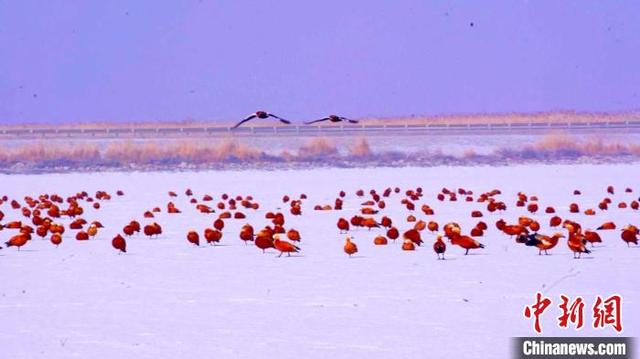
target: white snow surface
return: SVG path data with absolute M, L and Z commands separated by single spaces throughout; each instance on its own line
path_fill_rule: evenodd
M 65 197 L 85 189 L 92 197 L 96 190 L 106 190 L 114 197 L 97 210 L 84 203 L 86 221 L 100 220 L 105 226 L 95 239 L 79 242 L 68 228 L 58 249 L 37 236 L 19 251 L 6 247 L 0 251 L 0 358 L 402 358 L 508 358 L 513 336 L 533 336 L 533 322 L 523 317 L 524 306 L 533 304 L 537 290 L 554 301 L 541 320 L 545 336 L 617 336 L 612 328 L 593 330 L 591 309 L 595 296 L 622 295 L 624 336 L 640 335 L 640 286 L 636 283 L 640 248 L 627 248 L 618 231 L 599 231 L 604 241 L 582 260 L 574 259 L 564 240 L 547 256 L 539 256 L 536 249 L 518 244 L 495 228 L 495 221 L 502 218 L 513 224 L 528 211 L 515 205 L 517 191 L 539 196 L 540 213 L 531 216 L 542 224 L 541 233 L 552 234 L 544 208 L 552 204 L 561 217 L 575 220 L 591 230 L 612 219 L 617 225 L 640 224 L 639 212 L 615 207 L 618 202 L 638 199 L 640 167 L 632 165 L 530 165 L 506 167 L 468 167 L 325 169 L 285 171 L 235 171 L 13 175 L 0 175 L 0 193 L 22 201 L 23 196 L 54 192 Z M 436 234 L 423 231 L 424 245 L 414 252 L 401 251 L 401 241 L 384 246 L 373 246 L 373 238 L 383 230 L 351 230 L 360 252 L 351 259 L 342 251 L 345 235 L 339 234 L 335 224 L 339 217 L 351 218 L 365 199 L 355 197 L 356 189 L 383 191 L 389 185 L 404 190 L 421 186 L 426 194 L 417 204 L 414 215 L 420 219 L 459 223 L 466 234 L 479 219 L 470 217 L 471 210 L 480 209 L 490 229 L 479 240 L 487 246 L 466 256 L 461 248 L 448 244 L 445 261 L 438 261 L 431 247 Z M 252 195 L 261 206 L 258 211 L 244 210 L 246 220 L 226 220 L 222 245 L 194 247 L 184 239 L 189 228 L 201 233 L 218 215 L 198 213 L 183 192 L 190 187 L 198 199 L 210 193 L 217 203 L 221 194 Z M 239 227 L 250 222 L 257 230 L 270 222 L 263 215 L 280 207 L 287 217 L 285 227 L 298 229 L 302 236 L 300 256 L 278 258 L 274 251 L 264 254 L 253 245 L 246 246 L 238 237 Z M 127 240 L 128 253 L 119 256 L 111 246 L 111 238 L 134 218 L 147 225 L 141 213 L 158 205 L 162 210 L 155 219 L 165 231 L 157 240 L 138 235 Z M 489 214 L 481 202 L 437 202 L 436 195 L 442 187 L 472 189 L 475 195 L 498 187 L 509 209 L 503 213 Z M 559 294 L 585 298 L 585 329 L 557 328 Z M 379 214 L 391 217 L 401 232 L 413 225 L 406 222 L 408 211 L 399 204 L 403 193 L 386 198 L 387 208 Z M 281 199 L 285 193 L 296 199 L 302 193 L 308 194 L 301 217 L 291 216 Z M 314 204 L 332 204 L 340 189 L 348 192 L 343 211 L 313 211 Z M 610 183 L 617 189 L 610 209 L 604 213 L 596 208 Z M 174 201 L 183 214 L 166 214 L 169 189 L 180 194 Z M 568 205 L 575 201 L 584 209 L 595 208 L 598 215 L 568 214 Z M 22 216 L 5 202 L 0 208 L 6 216 L 2 223 Z M 435 216 L 426 216 L 418 209 L 425 202 L 435 209 Z M 6 229 L 0 235 L 4 243 L 13 232 Z M 119 188 L 126 193 L 121 198 L 114 194 Z M 633 193 L 624 193 L 625 186 L 635 189 Z M 572 190 L 580 189 L 583 194 L 575 197 Z

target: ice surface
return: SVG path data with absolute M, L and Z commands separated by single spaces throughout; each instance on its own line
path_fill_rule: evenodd
M 617 201 L 637 199 L 640 168 L 633 165 L 535 165 L 508 167 L 470 167 L 323 169 L 288 171 L 237 171 L 12 175 L 0 175 L 0 193 L 18 199 L 46 192 L 67 196 L 80 191 L 107 190 L 114 196 L 97 211 L 85 204 L 85 220 L 100 220 L 105 226 L 95 239 L 78 243 L 68 229 L 59 249 L 36 237 L 19 252 L 13 247 L 0 250 L 0 357 L 5 358 L 361 358 L 509 357 L 510 337 L 533 335 L 532 322 L 523 318 L 523 306 L 533 304 L 537 290 L 555 301 L 542 320 L 544 335 L 595 336 L 616 334 L 612 329 L 591 329 L 591 306 L 596 295 L 622 294 L 624 336 L 639 336 L 639 289 L 636 277 L 640 248 L 628 248 L 620 239 L 619 230 L 600 232 L 604 242 L 583 259 L 575 260 L 563 241 L 547 256 L 538 256 L 537 250 L 520 245 L 494 228 L 499 217 L 513 223 L 527 210 L 515 207 L 515 193 L 521 191 L 538 196 L 541 209 L 553 204 L 561 217 L 579 221 L 586 230 L 611 219 L 620 226 L 640 223 L 638 211 L 616 208 Z M 436 235 L 424 232 L 425 245 L 414 252 L 400 251 L 400 242 L 378 247 L 371 243 L 380 230 L 352 230 L 360 253 L 350 260 L 342 251 L 344 237 L 335 226 L 338 216 L 349 218 L 361 207 L 354 193 L 358 188 L 383 190 L 390 185 L 406 189 L 422 186 L 426 195 L 416 204 L 428 203 L 437 213 L 430 218 L 416 210 L 418 219 L 459 222 L 466 234 L 477 221 L 469 216 L 472 210 L 481 209 L 490 228 L 480 240 L 487 247 L 464 257 L 463 250 L 448 244 L 446 261 L 438 261 L 430 246 Z M 284 193 L 295 197 L 302 193 L 308 194 L 300 218 L 287 214 L 286 228 L 297 228 L 302 235 L 301 256 L 277 258 L 275 252 L 264 253 L 238 239 L 239 226 L 251 222 L 257 229 L 267 224 L 265 212 L 288 208 L 280 202 Z M 247 220 L 227 220 L 221 247 L 191 247 L 185 239 L 186 231 L 210 226 L 216 214 L 199 214 L 183 193 L 188 186 L 199 200 L 206 192 L 218 200 L 221 193 L 253 195 L 262 207 L 256 212 L 245 210 Z M 164 234 L 152 241 L 141 235 L 128 240 L 128 254 L 118 256 L 109 241 L 132 218 L 148 224 L 141 213 L 156 206 L 164 209 L 155 220 L 163 226 Z M 436 201 L 436 193 L 443 187 L 463 187 L 476 193 L 501 188 L 508 212 L 488 215 L 480 203 Z M 584 296 L 586 327 L 580 331 L 557 328 L 559 295 Z M 617 188 L 610 210 L 595 216 L 569 215 L 567 206 L 575 200 L 582 208 L 596 208 L 610 183 Z M 401 195 L 392 195 L 382 213 L 390 216 L 401 231 L 408 228 L 406 208 L 400 206 Z M 314 204 L 331 204 L 341 188 L 348 193 L 343 211 L 318 212 L 313 210 Z M 183 214 L 164 214 L 170 189 L 180 193 L 175 202 Z M 0 209 L 7 215 L 3 222 L 21 217 L 6 202 Z M 543 226 L 541 233 L 550 234 L 547 213 L 534 216 Z M 5 229 L 0 235 L 4 243 L 11 232 Z M 126 196 L 115 197 L 116 189 L 123 189 Z M 583 196 L 573 196 L 573 189 L 582 189 Z M 633 187 L 635 193 L 624 193 L 624 187 Z

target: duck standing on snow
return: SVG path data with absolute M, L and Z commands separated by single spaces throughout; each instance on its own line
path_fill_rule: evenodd
M 300 251 L 300 248 L 287 241 L 280 240 L 280 238 L 278 235 L 274 235 L 274 246 L 280 253 L 277 257 L 281 257 L 283 253 L 287 253 L 287 257 L 291 255 L 291 253 L 296 253 Z
M 126 253 L 126 242 L 124 238 L 119 234 L 117 234 L 112 240 L 112 244 L 113 248 L 119 251 L 118 253 Z
M 186 239 L 187 237 L 188 242 L 196 246 L 199 246 L 199 235 L 196 231 L 192 230 L 191 229 L 188 233 Z
M 574 254 L 574 259 L 580 259 L 582 253 L 592 253 L 585 247 L 586 241 L 580 230 L 576 230 L 573 224 L 566 223 L 565 226 L 569 233 L 569 236 L 567 244 L 569 248 Z
M 18 250 L 28 242 L 31 238 L 32 237 L 28 234 L 24 233 L 21 233 L 12 237 L 11 237 L 9 241 L 5 242 L 6 247 L 10 247 L 14 246 L 18 248 Z
M 261 119 L 265 119 L 271 117 L 277 119 L 281 122 L 285 124 L 291 124 L 291 122 L 275 115 L 267 112 L 265 111 L 258 111 L 244 119 L 230 129 L 234 129 L 251 120 L 256 118 Z
M 254 244 L 265 253 L 266 249 L 271 248 L 275 248 L 274 244 L 273 231 L 270 227 L 266 226 L 263 230 L 259 231 L 255 237 Z
M 357 245 L 351 241 L 351 237 L 347 236 L 345 242 L 344 249 L 345 253 L 347 253 L 351 258 L 351 255 L 356 253 L 358 252 Z
M 437 254 L 438 258 L 444 260 L 444 254 L 446 250 L 446 245 L 444 241 L 442 239 L 442 235 L 438 233 L 437 239 L 433 246 L 434 252 Z
M 461 236 L 459 227 L 455 227 L 453 231 L 451 239 L 451 244 L 459 246 L 466 250 L 464 255 L 468 255 L 470 249 L 484 248 L 484 245 L 468 236 L 462 235 Z
M 519 237 L 523 237 L 527 239 L 523 243 L 527 246 L 536 246 L 539 250 L 539 255 L 541 255 L 544 250 L 547 256 L 548 255 L 548 251 L 556 246 L 560 238 L 566 237 L 560 233 L 556 233 L 552 236 L 541 235 L 536 233 L 537 234 L 525 235 L 523 234 Z
M 548 255 L 547 251 L 555 247 L 557 244 L 560 238 L 564 238 L 565 236 L 563 234 L 559 233 L 555 233 L 554 235 L 550 237 L 542 235 L 537 235 L 537 240 L 538 238 L 539 243 L 536 245 L 539 250 L 539 254 L 540 256 L 543 250 L 547 256 Z
M 340 217 L 337 223 L 337 226 L 340 231 L 340 233 L 347 232 L 349 231 L 350 225 L 349 227 L 349 222 L 345 219 Z
M 621 237 L 624 242 L 630 247 L 630 243 L 635 243 L 633 244 L 638 245 L 638 239 L 637 234 L 638 236 L 639 231 L 637 227 L 632 225 L 629 225 L 621 230 Z

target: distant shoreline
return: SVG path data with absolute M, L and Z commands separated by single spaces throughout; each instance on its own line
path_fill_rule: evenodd
M 437 124 L 496 124 L 542 122 L 586 122 L 599 123 L 613 121 L 619 121 L 640 120 L 640 111 L 614 112 L 610 113 L 601 112 L 548 111 L 550 112 L 516 113 L 431 115 L 425 115 L 389 117 L 380 118 L 376 117 L 356 117 L 352 118 L 367 124 L 374 125 L 386 125 L 403 124 L 414 125 Z M 0 130 L 41 128 L 52 129 L 98 129 L 111 128 L 115 129 L 130 128 L 153 128 L 157 127 L 178 128 L 218 127 L 222 128 L 232 126 L 244 116 L 240 116 L 236 119 L 218 120 L 205 120 L 160 121 L 148 120 L 125 122 L 93 121 L 82 122 L 42 123 L 26 122 L 18 124 L 5 124 L 0 124 Z M 273 121 L 254 121 L 247 127 L 262 127 L 285 126 Z M 291 118 L 294 124 L 301 125 L 303 121 L 307 121 L 311 118 L 299 119 Z M 325 126 L 331 124 L 318 124 L 318 126 Z
M 104 163 L 80 165 L 70 164 L 35 164 L 17 163 L 10 166 L 0 167 L 0 175 L 28 175 L 69 173 L 148 172 L 189 172 L 212 171 L 257 171 L 308 170 L 322 168 L 377 168 L 381 167 L 400 168 L 415 167 L 420 168 L 443 167 L 498 167 L 522 165 L 572 165 L 585 164 L 598 165 L 621 164 L 640 164 L 640 154 L 628 154 L 620 156 L 596 155 L 564 156 L 557 158 L 540 157 L 540 158 L 502 157 L 494 155 L 482 155 L 462 157 L 429 154 L 418 158 L 401 155 L 373 156 L 369 158 L 348 158 L 344 156 L 338 156 L 331 158 L 324 158 L 300 159 L 288 161 L 272 157 L 251 161 L 237 159 L 214 163 L 190 163 L 186 162 L 159 164 L 134 164 Z

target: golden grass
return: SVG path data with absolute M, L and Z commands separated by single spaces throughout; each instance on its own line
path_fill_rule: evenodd
M 361 137 L 356 139 L 354 144 L 349 148 L 349 155 L 354 157 L 365 158 L 371 156 L 372 152 L 369 144 L 367 138 Z
M 528 145 L 521 149 L 500 149 L 495 152 L 499 154 L 511 157 L 530 158 L 567 158 L 587 157 L 610 156 L 640 155 L 640 145 L 631 143 L 629 144 L 611 141 L 607 142 L 600 137 L 596 136 L 592 136 L 585 138 L 571 136 L 565 133 L 557 133 L 544 136 L 542 139 L 532 145 Z
M 338 151 L 333 141 L 325 137 L 317 137 L 306 141 L 298 150 L 298 156 L 303 158 L 316 157 L 323 157 L 336 155 Z
M 40 142 L 36 142 L 28 145 L 24 145 L 16 147 L 0 147 L 0 162 L 11 163 L 16 163 L 20 162 L 27 163 L 33 163 L 37 162 L 44 163 L 59 163 L 68 164 L 99 160 L 100 158 L 100 152 L 98 146 L 91 144 L 71 144 L 67 145 L 59 144 L 48 144 Z
M 410 165 L 415 158 L 425 161 L 447 163 L 453 156 L 436 149 L 414 153 L 398 152 L 374 152 L 366 138 L 360 137 L 347 147 L 347 152 L 341 155 L 331 138 L 317 137 L 306 141 L 297 149 L 284 150 L 278 155 L 267 154 L 257 148 L 239 143 L 230 137 L 217 142 L 201 141 L 191 141 L 135 142 L 128 140 L 110 143 L 101 147 L 95 144 L 79 142 L 63 143 L 36 142 L 7 147 L 0 146 L 0 166 L 7 168 L 19 164 L 33 168 L 92 168 L 97 167 L 120 168 L 132 166 L 152 165 L 156 168 L 171 168 L 178 164 L 209 165 L 218 165 L 230 163 L 267 163 L 278 164 L 287 162 L 304 163 L 331 162 L 354 163 L 384 163 L 397 161 Z M 578 137 L 563 133 L 556 133 L 544 137 L 535 143 L 521 147 L 498 148 L 489 154 L 478 154 L 471 149 L 463 149 L 462 155 L 456 158 L 463 163 L 495 163 L 510 159 L 514 160 L 551 161 L 558 159 L 597 158 L 624 159 L 640 157 L 640 144 L 607 141 L 599 137 Z
M 108 145 L 103 155 L 103 160 L 121 163 L 137 163 L 146 164 L 150 163 L 185 162 L 201 164 L 234 160 L 254 160 L 264 156 L 263 152 L 255 148 L 239 144 L 231 139 L 223 139 L 221 142 L 213 144 L 209 143 L 196 143 L 185 140 L 159 144 L 154 142 L 146 143 L 137 143 L 129 141 L 122 143 L 113 143 Z
M 539 151 L 554 152 L 575 152 L 584 155 L 613 155 L 623 153 L 633 153 L 638 147 L 631 144 L 627 145 L 617 142 L 611 142 L 605 143 L 601 137 L 594 136 L 584 139 L 577 139 L 566 134 L 552 134 L 546 136 L 535 144 L 534 148 Z

